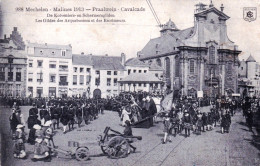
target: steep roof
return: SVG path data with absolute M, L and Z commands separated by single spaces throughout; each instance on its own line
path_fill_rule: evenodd
M 159 55 L 177 51 L 177 47 L 181 45 L 183 43 L 182 40 L 189 38 L 194 31 L 194 27 L 189 27 L 191 28 L 183 29 L 185 30 L 176 31 L 163 35 L 157 38 L 151 39 L 150 40 L 141 51 L 140 58 L 145 58 Z
M 73 54 L 72 57 L 72 63 L 75 65 L 87 65 L 91 66 L 93 65 L 91 56 L 89 55 L 83 55 Z
M 99 70 L 124 70 L 124 66 L 121 63 L 121 57 L 119 56 L 108 56 L 90 55 L 81 55 L 73 54 L 72 57 L 72 63 L 75 65 L 86 65 L 93 66 L 94 69 Z
M 128 83 L 158 83 L 163 82 L 157 78 L 154 74 L 150 73 L 133 73 L 131 74 L 119 81 L 117 82 Z
M 54 49 L 62 49 L 71 50 L 72 49 L 71 45 L 63 45 L 49 44 L 45 43 L 47 44 L 32 43 L 28 43 L 27 46 L 32 47 L 40 48 L 44 48 L 49 49 L 49 48 Z
M 247 62 L 256 62 L 256 61 L 251 54 L 246 61 Z
M 149 64 L 147 64 L 141 61 L 137 58 L 132 58 L 128 59 L 125 63 L 125 66 L 129 66 L 142 67 L 149 67 Z
M 92 59 L 93 65 L 94 68 L 100 70 L 124 70 L 124 66 L 121 63 L 121 57 L 117 56 L 97 56 L 92 55 Z

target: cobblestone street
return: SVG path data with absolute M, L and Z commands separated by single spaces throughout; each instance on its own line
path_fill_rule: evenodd
M 34 163 L 30 159 L 33 155 L 33 146 L 29 145 L 26 145 L 26 150 L 28 154 L 28 158 L 25 160 L 17 160 L 12 157 L 12 142 L 9 129 L 9 123 L 8 118 L 10 114 L 10 109 L 1 107 L 1 119 L 0 123 L 3 131 L 1 142 L 1 148 L 5 149 L 6 153 L 2 153 L 3 158 L 3 165 L 10 166 L 10 165 L 19 166 L 32 166 L 38 164 L 49 166 L 53 165 L 57 166 L 74 165 L 91 165 L 95 166 L 108 165 L 126 165 L 130 166 L 134 165 L 151 166 L 157 166 L 162 165 L 166 166 L 171 165 L 197 166 L 201 165 L 228 166 L 245 166 L 258 165 L 260 164 L 259 155 L 259 150 L 251 144 L 252 134 L 245 125 L 245 121 L 240 112 L 237 113 L 232 119 L 231 129 L 229 134 L 221 134 L 219 125 L 211 131 L 203 132 L 202 135 L 191 134 L 191 137 L 185 138 L 182 134 L 175 137 L 171 143 L 161 144 L 161 140 L 163 137 L 163 124 L 161 123 L 155 124 L 155 126 L 149 129 L 141 129 L 133 128 L 133 133 L 134 135 L 143 137 L 142 141 L 135 142 L 133 145 L 137 146 L 137 151 L 122 159 L 110 159 L 106 156 L 103 155 L 97 141 L 98 135 L 102 133 L 106 126 L 109 126 L 113 129 L 119 131 L 123 131 L 123 127 L 121 127 L 118 115 L 116 112 L 106 111 L 104 115 L 100 115 L 98 119 L 92 122 L 87 126 L 83 125 L 81 128 L 77 128 L 70 132 L 64 135 L 61 130 L 61 129 L 57 131 L 54 137 L 55 144 L 61 149 L 68 150 L 68 141 L 86 142 L 90 151 L 90 160 L 84 162 L 80 162 L 60 154 L 49 163 L 41 162 Z M 28 114 L 28 107 L 22 107 L 22 111 L 27 120 Z M 208 110 L 207 106 L 203 111 Z

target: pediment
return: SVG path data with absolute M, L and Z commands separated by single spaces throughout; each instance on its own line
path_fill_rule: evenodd
M 211 8 L 210 8 L 201 12 L 195 14 L 196 18 L 197 16 L 206 17 L 208 13 L 213 12 L 220 17 L 218 18 L 221 19 L 226 20 L 230 18 L 230 17 L 225 14 L 214 7 L 213 7 Z

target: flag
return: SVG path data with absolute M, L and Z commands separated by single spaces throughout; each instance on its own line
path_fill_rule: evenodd
M 165 112 L 166 111 L 170 111 L 172 106 L 173 98 L 173 92 L 165 96 L 164 100 L 162 102 L 161 100 L 161 105 Z

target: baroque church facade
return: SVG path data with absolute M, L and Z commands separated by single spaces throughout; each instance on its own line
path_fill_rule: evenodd
M 138 52 L 138 58 L 147 63 L 151 63 L 155 61 L 158 65 L 163 67 L 165 80 L 166 85 L 173 90 L 181 90 L 182 95 L 191 96 L 196 96 L 198 91 L 203 91 L 204 96 L 215 96 L 230 95 L 238 92 L 238 73 L 239 61 L 238 56 L 241 52 L 236 44 L 227 37 L 227 27 L 226 22 L 230 17 L 225 14 L 223 5 L 222 4 L 219 11 L 212 3 L 207 7 L 203 4 L 199 3 L 195 11 L 194 18 L 194 26 L 183 30 L 179 30 L 174 23 L 170 20 L 164 25 L 160 31 L 160 37 L 152 39 L 148 42 L 142 50 Z

